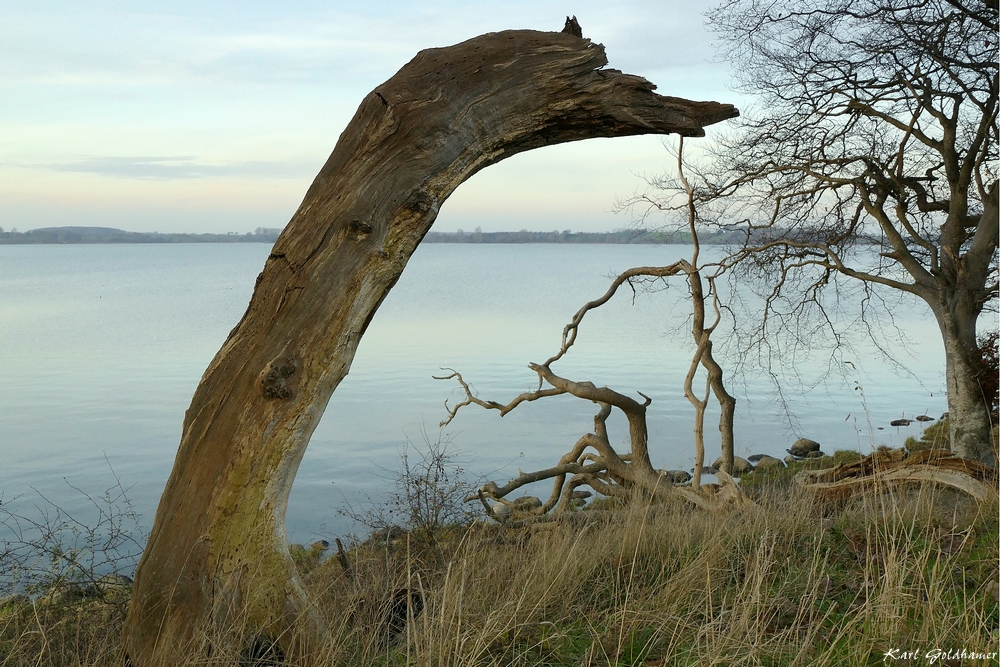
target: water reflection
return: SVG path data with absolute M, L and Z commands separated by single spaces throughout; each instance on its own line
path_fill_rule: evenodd
M 80 486 L 103 490 L 108 460 L 131 488 L 138 509 L 150 520 L 174 458 L 185 408 L 205 367 L 243 312 L 268 250 L 264 245 L 0 246 L 0 340 L 9 361 L 0 370 L 0 487 L 7 498 L 33 486 L 58 496 L 63 476 Z M 558 349 L 562 328 L 581 304 L 605 292 L 609 274 L 635 265 L 668 264 L 689 252 L 682 246 L 517 246 L 421 245 L 364 336 L 350 373 L 337 390 L 305 456 L 291 499 L 288 520 L 293 537 L 302 542 L 324 525 L 329 532 L 344 533 L 351 527 L 334 512 L 346 498 L 356 502 L 362 491 L 379 494 L 378 466 L 393 467 L 407 438 L 419 445 L 423 428 L 434 438 L 447 398 L 457 398 L 454 384 L 432 380 L 442 366 L 459 369 L 483 396 L 504 401 L 538 383 L 526 363 L 545 360 Z M 897 445 L 920 428 L 876 430 L 894 417 L 944 411 L 943 360 L 937 330 L 924 310 L 913 304 L 895 311 L 919 358 L 910 365 L 916 377 L 901 377 L 869 349 L 852 359 L 859 369 L 803 395 L 798 386 L 788 388 L 789 410 L 800 422 L 794 430 L 782 421 L 766 378 L 752 377 L 734 391 L 738 398 L 737 453 L 779 453 L 800 434 L 821 441 L 825 448 Z M 632 296 L 626 287 L 611 303 L 586 317 L 576 348 L 553 368 L 566 377 L 606 384 L 622 392 L 642 391 L 654 399 L 649 411 L 651 453 L 658 467 L 690 468 L 692 413 L 681 387 L 692 349 L 684 328 L 686 288 L 679 284 L 663 293 Z M 495 412 L 466 408 L 449 428 L 455 447 L 472 457 L 471 468 L 504 478 L 517 470 L 550 466 L 592 423 L 594 406 L 569 396 L 525 405 L 501 420 Z M 610 422 L 611 436 L 625 442 L 624 420 Z M 708 456 L 718 454 L 718 435 L 708 427 Z M 821 374 L 819 364 L 801 370 L 808 385 Z M 854 382 L 864 387 L 865 408 Z

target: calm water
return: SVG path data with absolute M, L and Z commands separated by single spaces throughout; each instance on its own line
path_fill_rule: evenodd
M 184 245 L 0 246 L 0 339 L 5 361 L 0 368 L 0 489 L 3 499 L 35 504 L 40 493 L 60 504 L 80 503 L 80 497 L 67 483 L 97 495 L 120 476 L 148 526 L 173 461 L 185 409 L 205 367 L 243 313 L 270 247 L 254 244 Z M 337 390 L 304 458 L 291 498 L 287 523 L 292 541 L 349 533 L 353 526 L 335 510 L 386 493 L 385 469 L 395 470 L 406 442 L 422 447 L 424 434 L 436 440 L 445 400 L 458 398 L 453 384 L 432 379 L 442 366 L 459 369 L 483 396 L 504 402 L 534 384 L 527 362 L 545 360 L 557 349 L 562 327 L 581 304 L 605 292 L 609 273 L 635 265 L 666 264 L 689 254 L 684 246 L 422 245 L 369 327 L 349 375 Z M 901 377 L 868 350 L 848 358 L 862 369 L 808 390 L 786 386 L 797 426 L 782 421 L 768 383 L 758 377 L 732 389 L 739 399 L 737 454 L 780 454 L 798 436 L 816 438 L 828 452 L 836 448 L 870 449 L 873 444 L 899 445 L 921 427 L 890 428 L 890 419 L 945 410 L 943 356 L 936 327 L 925 308 L 913 305 L 893 314 L 907 331 L 919 360 L 900 354 L 915 376 Z M 692 350 L 683 327 L 686 289 L 637 296 L 624 293 L 585 320 L 577 347 L 553 369 L 569 378 L 605 384 L 624 392 L 640 390 L 654 399 L 649 411 L 651 453 L 658 468 L 691 468 L 692 410 L 683 397 L 682 382 Z M 552 465 L 592 424 L 593 406 L 577 399 L 562 397 L 522 406 L 501 420 L 495 412 L 466 408 L 446 431 L 469 471 L 503 481 L 518 471 Z M 707 426 L 709 461 L 720 453 L 714 427 Z M 623 420 L 611 424 L 613 440 L 627 441 Z M 818 376 L 818 369 L 803 368 L 806 381 Z

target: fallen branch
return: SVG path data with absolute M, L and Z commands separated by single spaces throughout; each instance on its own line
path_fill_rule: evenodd
M 827 469 L 800 471 L 793 480 L 806 489 L 824 497 L 834 498 L 847 496 L 862 490 L 885 484 L 915 483 L 928 482 L 957 489 L 983 502 L 997 494 L 997 473 L 995 469 L 974 461 L 957 457 L 949 450 L 925 450 L 907 456 L 904 449 L 892 450 L 880 450 L 861 460 Z

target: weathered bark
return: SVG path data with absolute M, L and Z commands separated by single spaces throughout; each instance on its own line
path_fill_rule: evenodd
M 308 604 L 286 548 L 284 517 L 288 495 L 301 457 L 333 391 L 348 372 L 362 333 L 451 192 L 474 173 L 510 155 L 547 145 L 588 138 L 676 132 L 688 136 L 703 136 L 702 126 L 737 115 L 733 106 L 658 96 L 644 79 L 607 69 L 603 47 L 568 34 L 510 31 L 486 35 L 449 48 L 425 50 L 365 99 L 267 259 L 246 312 L 204 374 L 185 417 L 181 442 L 136 578 L 123 640 L 133 665 L 173 664 L 207 637 L 225 637 L 226 650 L 276 641 L 286 653 L 304 653 L 323 630 L 322 620 Z M 240 637 L 226 633 L 237 624 Z

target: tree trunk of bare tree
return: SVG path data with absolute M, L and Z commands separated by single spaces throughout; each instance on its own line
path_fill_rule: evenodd
M 733 106 L 658 96 L 646 80 L 607 68 L 603 47 L 572 35 L 524 31 L 487 34 L 452 47 L 422 51 L 397 74 L 366 97 L 272 251 L 258 280 L 248 309 L 206 371 L 185 416 L 181 443 L 138 570 L 122 641 L 133 665 L 176 664 L 189 653 L 249 653 L 304 654 L 323 633 L 323 621 L 306 599 L 287 550 L 284 521 L 287 500 L 299 462 L 334 389 L 347 374 L 362 334 L 451 191 L 477 171 L 513 154 L 547 145 L 588 138 L 676 132 L 688 136 L 703 136 L 702 126 L 737 115 Z
M 977 324 L 984 305 L 996 291 L 997 275 L 991 261 L 995 255 L 1000 216 L 1000 187 L 995 179 L 988 188 L 981 188 L 982 212 L 975 216 L 968 215 L 968 197 L 953 195 L 947 222 L 941 227 L 943 248 L 940 272 L 935 277 L 932 290 L 925 296 L 939 324 L 946 354 L 946 374 L 951 432 L 951 450 L 959 456 L 996 466 L 997 462 L 991 439 L 991 406 L 979 383 L 981 365 L 978 357 Z M 975 228 L 964 254 L 960 253 L 968 228 Z
M 995 467 L 997 462 L 991 439 L 991 419 L 989 403 L 983 392 L 978 379 L 980 371 L 978 359 L 973 355 L 976 348 L 976 322 L 978 315 L 970 315 L 952 303 L 933 308 L 943 339 L 945 351 L 951 450 L 960 457 L 982 462 Z

